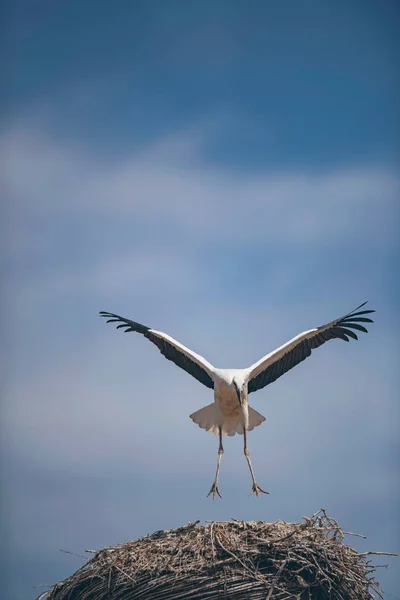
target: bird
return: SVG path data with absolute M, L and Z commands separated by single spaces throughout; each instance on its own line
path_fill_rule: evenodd
M 374 321 L 365 315 L 376 312 L 368 309 L 361 310 L 368 302 L 364 302 L 355 309 L 343 316 L 318 327 L 303 332 L 268 354 L 247 368 L 241 369 L 216 368 L 203 357 L 188 348 L 167 334 L 113 313 L 100 311 L 100 316 L 107 319 L 107 323 L 117 323 L 117 329 L 122 329 L 126 332 L 137 332 L 156 345 L 163 356 L 188 373 L 205 386 L 214 390 L 214 402 L 189 415 L 195 424 L 209 432 L 213 432 L 219 439 L 217 468 L 215 478 L 207 496 L 222 498 L 219 487 L 219 478 L 221 461 L 224 453 L 223 436 L 243 435 L 244 444 L 243 449 L 252 479 L 252 486 L 249 496 L 255 493 L 257 497 L 269 493 L 260 487 L 255 478 L 247 443 L 247 433 L 265 421 L 265 417 L 248 405 L 248 395 L 262 389 L 272 383 L 311 355 L 313 351 L 329 340 L 339 339 L 347 342 L 351 339 L 358 340 L 355 330 L 360 332 L 369 333 L 364 325 Z

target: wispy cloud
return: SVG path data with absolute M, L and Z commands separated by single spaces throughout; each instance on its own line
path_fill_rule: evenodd
M 178 282 L 188 278 L 201 280 L 207 270 L 212 278 L 217 259 L 226 253 L 249 249 L 267 258 L 269 286 L 275 290 L 297 276 L 298 264 L 286 258 L 301 246 L 301 253 L 313 255 L 355 251 L 367 243 L 370 251 L 394 248 L 397 242 L 397 201 L 400 180 L 389 169 L 369 167 L 322 173 L 285 172 L 268 174 L 210 169 L 201 159 L 204 134 L 195 129 L 163 139 L 117 163 L 107 164 L 90 155 L 87 149 L 63 145 L 34 128 L 23 130 L 17 128 L 3 135 L 0 146 L 9 156 L 8 198 L 12 235 L 6 237 L 7 250 L 23 274 L 19 280 L 42 290 L 57 292 L 90 289 L 99 293 L 136 283 L 138 289 L 143 276 L 146 288 L 161 285 L 162 278 Z M 251 277 L 257 260 L 248 265 Z

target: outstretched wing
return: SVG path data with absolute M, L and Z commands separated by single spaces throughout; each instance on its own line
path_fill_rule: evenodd
M 213 366 L 201 356 L 195 353 L 178 342 L 168 335 L 162 332 L 154 330 L 146 326 L 112 313 L 101 311 L 100 316 L 106 318 L 108 322 L 118 322 L 117 329 L 124 328 L 125 332 L 136 332 L 141 334 L 155 344 L 163 355 L 168 359 L 187 372 L 204 385 L 212 389 L 214 388 L 214 383 L 212 377 L 214 370 Z
M 265 356 L 249 368 L 248 393 L 256 391 L 275 381 L 285 373 L 310 356 L 312 351 L 331 339 L 338 338 L 348 342 L 349 338 L 358 339 L 353 330 L 368 333 L 367 329 L 359 323 L 372 323 L 373 321 L 364 315 L 376 312 L 372 310 L 358 310 L 366 304 L 366 301 L 353 311 L 342 317 L 317 328 L 302 333 L 291 340 L 276 350 Z

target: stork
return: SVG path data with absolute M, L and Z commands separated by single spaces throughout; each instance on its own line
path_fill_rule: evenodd
M 359 310 L 368 303 L 366 301 L 351 312 L 326 324 L 299 334 L 277 349 L 264 356 L 250 367 L 242 369 L 226 369 L 216 368 L 204 358 L 183 345 L 167 334 L 112 313 L 101 311 L 100 316 L 106 318 L 108 322 L 118 323 L 117 329 L 122 328 L 126 332 L 136 332 L 141 334 L 157 346 L 162 354 L 207 387 L 214 390 L 214 402 L 193 413 L 190 417 L 199 427 L 212 432 L 219 437 L 218 459 L 215 479 L 207 496 L 221 497 L 218 482 L 221 460 L 224 452 L 222 438 L 227 435 L 243 434 L 244 442 L 244 452 L 252 479 L 252 488 L 249 495 L 269 494 L 256 481 L 247 444 L 247 433 L 265 421 L 265 417 L 248 405 L 248 394 L 259 390 L 270 384 L 311 355 L 312 351 L 331 339 L 337 338 L 348 342 L 349 338 L 358 339 L 354 330 L 369 333 L 362 323 L 373 323 L 366 315 L 375 312 L 374 310 Z

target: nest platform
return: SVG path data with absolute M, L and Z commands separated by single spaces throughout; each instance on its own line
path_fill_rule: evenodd
M 103 549 L 94 553 L 78 571 L 38 597 L 43 600 L 244 600 L 369 600 L 381 596 L 368 555 L 373 553 L 358 553 L 344 542 L 345 534 L 334 519 L 322 510 L 299 523 L 252 521 L 211 522 L 201 525 L 197 521 L 176 529 L 159 531 L 131 542 Z

